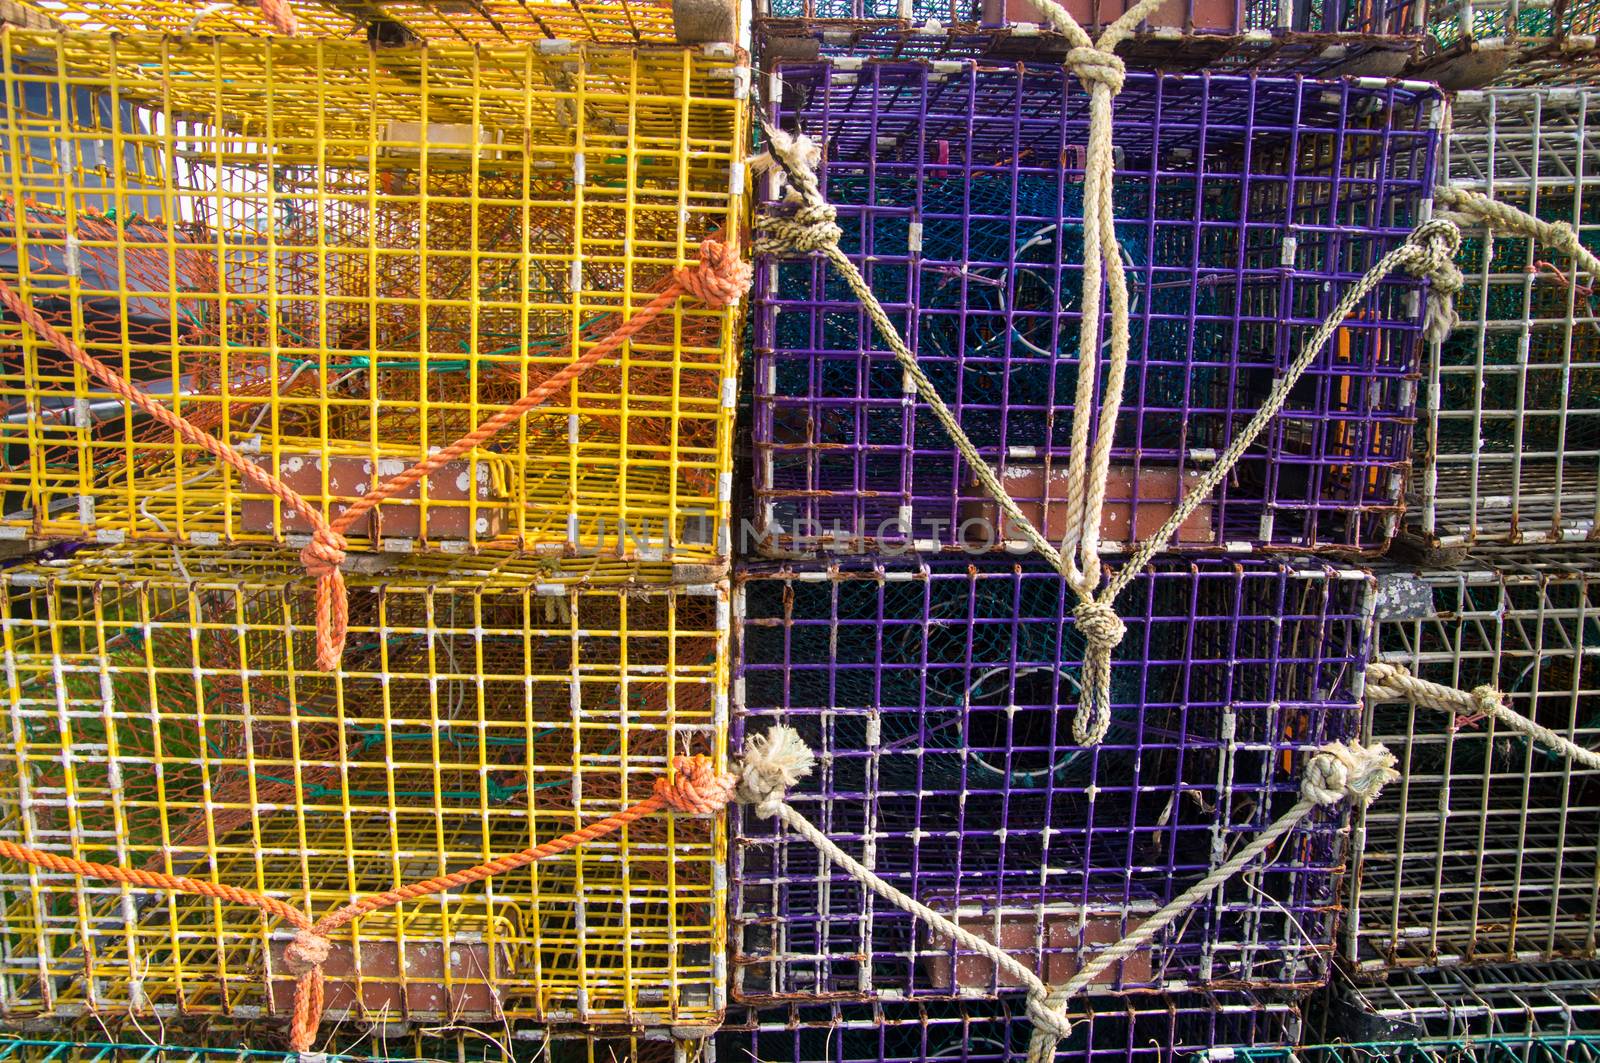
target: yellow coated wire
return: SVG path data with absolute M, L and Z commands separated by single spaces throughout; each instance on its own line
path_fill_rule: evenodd
M 391 571 L 352 576 L 350 641 L 338 675 L 316 669 L 311 597 L 292 559 L 273 549 L 186 549 L 177 564 L 170 549 L 146 543 L 0 573 L 8 688 L 0 734 L 0 837 L 70 857 L 198 877 L 255 890 L 315 912 L 551 838 L 635 801 L 675 754 L 726 755 L 727 591 L 714 568 L 591 561 L 562 569 L 530 558 L 433 556 Z M 334 939 L 341 954 L 329 968 L 329 1009 L 400 1010 L 413 1018 L 677 1025 L 713 1022 L 721 1007 L 723 821 L 664 816 L 453 896 L 432 897 L 363 919 Z M 81 1007 L 142 1014 L 164 1007 L 236 1018 L 285 1010 L 290 983 L 277 958 L 287 938 L 256 916 L 202 897 L 129 893 L 114 885 L 28 870 L 0 883 L 0 932 L 17 945 L 0 958 L 0 990 L 16 1013 L 62 1015 Z
M 429 42 L 499 44 L 558 39 L 582 42 L 629 44 L 674 43 L 671 3 L 612 0 L 475 0 L 464 3 L 444 0 L 365 0 L 356 3 L 296 0 L 290 3 L 301 36 L 364 39 L 375 25 L 379 39 L 393 45 L 409 36 Z M 199 3 L 162 0 L 25 0 L 19 5 L 44 19 L 76 31 L 154 32 L 180 34 L 264 36 L 275 32 L 255 4 L 246 2 Z
M 0 43 L 0 85 L 10 102 L 0 121 L 0 236 L 17 248 L 17 290 L 74 340 L 201 427 L 255 454 L 321 508 L 334 507 L 485 420 L 599 340 L 659 290 L 707 237 L 737 238 L 743 205 L 744 69 L 730 49 L 438 45 L 376 49 L 351 41 L 7 33 Z M 650 558 L 714 559 L 727 514 L 737 315 L 683 302 L 555 400 L 460 463 L 425 481 L 414 501 L 388 503 L 350 540 L 358 548 L 511 547 Z M 307 523 L 209 457 L 127 412 L 36 336 L 0 332 L 0 487 L 23 501 L 0 520 L 19 535 L 296 544 Z

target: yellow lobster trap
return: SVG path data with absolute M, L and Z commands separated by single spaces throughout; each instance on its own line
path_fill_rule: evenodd
M 8 32 L 0 43 L 0 273 L 24 308 L 63 336 L 60 344 L 9 316 L 0 329 L 0 487 L 6 494 L 0 530 L 12 536 L 299 544 L 330 519 L 355 548 L 395 551 L 492 547 L 655 560 L 704 560 L 725 552 L 738 313 L 694 284 L 709 259 L 738 270 L 747 69 L 731 48 L 627 48 L 553 42 L 496 48 L 445 45 L 378 48 L 350 41 Z M 230 447 L 234 464 L 113 392 L 68 344 L 130 381 L 156 404 Z M 293 497 L 264 489 L 241 462 L 293 490 Z M 416 477 L 403 491 L 381 494 L 394 477 Z
M 641 0 L 313 0 L 278 0 L 264 4 L 251 0 L 229 0 L 200 4 L 161 0 L 22 0 L 14 5 L 29 28 L 64 27 L 74 30 L 150 31 L 176 34 L 259 35 L 288 32 L 335 38 L 367 37 L 391 44 L 414 40 L 494 44 L 551 39 L 613 43 L 671 43 L 680 36 L 671 4 Z
M 713 569 L 600 562 L 559 570 L 532 560 L 427 559 L 419 568 L 351 576 L 350 638 L 339 674 L 317 670 L 310 593 L 276 551 L 175 551 L 149 544 L 12 569 L 0 576 L 7 694 L 0 735 L 0 840 L 76 860 L 194 878 L 270 895 L 312 914 L 545 842 L 641 800 L 676 755 L 725 756 L 728 592 Z M 324 1019 L 683 1027 L 712 1023 L 722 1010 L 725 944 L 722 816 L 653 816 L 552 858 L 459 889 L 371 913 L 331 935 Z M 295 987 L 283 956 L 294 929 L 214 898 L 144 891 L 0 860 L 0 1012 L 9 1018 L 82 1014 L 283 1016 Z

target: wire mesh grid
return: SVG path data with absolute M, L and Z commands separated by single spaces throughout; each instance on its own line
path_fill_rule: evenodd
M 88 350 L 333 513 L 434 449 L 453 442 L 604 338 L 651 299 L 709 236 L 734 241 L 743 179 L 744 69 L 730 49 L 368 47 L 366 43 L 89 35 L 47 36 L 11 33 L 0 56 L 4 98 L 0 268 L 39 311 Z M 710 558 L 726 511 L 738 314 L 684 299 L 543 407 L 350 529 L 358 546 L 389 539 L 393 549 L 461 544 Z M 15 535 L 220 541 L 291 541 L 312 529 L 300 515 L 106 393 L 57 351 L 13 322 L 0 338 L 0 487 L 6 492 L 5 528 Z
M 1290 69 L 1302 73 L 1342 69 L 1374 75 L 1399 74 L 1422 34 L 1423 5 L 1408 0 L 1376 0 L 1346 4 L 1339 1 L 1283 4 L 1270 0 L 1167 0 L 1117 51 L 1133 65 L 1195 70 L 1208 65 Z M 1042 61 L 1059 60 L 1071 45 L 1047 25 L 1037 4 L 1027 0 L 755 0 L 755 31 L 766 47 L 796 57 L 795 47 L 807 47 L 837 56 L 1034 58 Z M 1097 35 L 1132 5 L 1124 0 L 1067 0 L 1065 7 L 1092 35 Z
M 1355 697 L 1371 604 L 1364 574 L 1317 565 L 1166 563 L 1139 578 L 1118 602 L 1130 630 L 1112 664 L 1112 728 L 1099 748 L 1075 747 L 1069 734 L 1082 651 L 1061 577 L 1040 568 L 970 566 L 948 559 L 878 568 L 750 567 L 736 580 L 735 732 L 754 735 L 779 722 L 797 728 L 820 758 L 819 769 L 789 797 L 802 813 L 887 880 L 1058 982 L 1230 856 L 1294 803 L 1306 751 L 1354 733 L 1359 714 Z M 734 998 L 742 1000 L 987 996 L 1015 988 L 994 966 L 884 903 L 747 809 L 734 813 Z M 1245 874 L 1097 982 L 1095 992 L 1123 992 L 1199 984 L 1302 985 L 1322 980 L 1332 945 L 1339 822 L 1321 814 L 1291 836 L 1265 868 Z
M 1400 1063 L 1593 1063 L 1600 1058 L 1600 1036 L 1553 1034 L 1529 1037 L 1498 1037 L 1459 1039 L 1425 1039 L 1353 1042 L 1345 1044 L 1302 1045 L 1292 1048 L 1241 1048 L 1227 1055 L 1226 1059 L 1256 1063 L 1369 1063 L 1378 1059 Z M 1216 1057 L 1208 1053 L 1191 1057 L 1198 1063 Z
M 1587 289 L 1567 282 L 1566 265 L 1545 262 L 1546 252 L 1529 239 L 1488 233 L 1482 227 L 1466 231 L 1461 263 L 1468 283 L 1458 298 L 1461 326 L 1431 353 L 1420 488 L 1422 533 L 1439 545 L 1584 539 L 1593 532 L 1600 512 L 1600 313 Z M 1600 95 L 1586 88 L 1502 89 L 1458 95 L 1441 165 L 1451 184 L 1573 226 L 1587 246 L 1600 247 Z
M 1373 706 L 1363 729 L 1398 756 L 1403 777 L 1357 820 L 1346 952 L 1362 968 L 1596 957 L 1600 853 L 1600 776 L 1484 720 L 1452 727 L 1448 715 L 1402 702 Z M 1477 560 L 1457 572 L 1387 574 L 1380 582 L 1377 651 L 1425 679 L 1468 690 L 1487 683 L 1502 691 L 1511 707 L 1587 747 L 1600 745 L 1600 558 L 1587 555 L 1540 567 L 1515 553 L 1502 553 L 1494 566 Z
M 1438 0 L 1427 7 L 1427 32 L 1413 69 L 1420 73 L 1446 79 L 1464 73 L 1477 84 L 1514 82 L 1535 84 L 1552 74 L 1591 72 L 1597 57 L 1595 35 L 1600 31 L 1600 7 L 1591 0 Z
M 1030 1028 L 1025 1018 L 998 1003 L 967 1002 L 940 1004 L 902 1002 L 873 1005 L 819 1005 L 731 1014 L 727 1028 L 716 1038 L 714 1063 L 900 1063 L 960 1060 L 976 1063 L 1017 1063 L 1026 1058 Z M 1213 1046 L 1284 1044 L 1295 1042 L 1300 1019 L 1295 1005 L 1237 991 L 1225 994 L 1177 993 L 1162 997 L 1078 1000 L 1069 1013 L 1075 1029 L 1060 1045 L 1060 1058 L 1096 1063 L 1171 1063 Z
M 460 1023 L 442 1027 L 416 1026 L 401 1033 L 402 1023 L 360 1030 L 354 1025 L 333 1030 L 318 1047 L 331 1063 L 366 1061 L 373 1063 L 535 1063 L 543 1059 L 563 1063 L 693 1063 L 701 1041 L 667 1038 L 658 1034 L 606 1036 L 536 1028 L 477 1027 Z M 232 1024 L 223 1019 L 202 1025 L 177 1019 L 141 1025 L 123 1016 L 105 1014 L 51 1027 L 48 1039 L 38 1035 L 16 1035 L 0 1040 L 0 1060 L 19 1063 L 292 1063 L 295 1055 L 268 1046 L 282 1041 L 282 1024 Z
M 1430 188 L 1437 97 L 1411 88 L 1251 77 L 1132 75 L 1117 102 L 1119 236 L 1130 275 L 1132 344 L 1123 413 L 1115 441 L 1104 538 L 1113 545 L 1150 533 L 1262 402 L 1276 375 L 1351 282 L 1410 229 Z M 1034 523 L 1054 540 L 1064 531 L 1067 458 L 1077 366 L 1078 339 L 1085 92 L 1064 68 L 870 62 L 782 66 L 780 120 L 825 144 L 824 186 L 845 231 L 842 247 L 857 262 L 969 436 Z M 985 549 L 1020 539 L 963 465 L 844 286 L 820 260 L 789 257 L 760 263 L 755 310 L 754 463 L 757 543 L 765 549 Z M 1416 281 L 1387 282 L 1353 315 L 1228 482 L 1177 533 L 1177 549 L 1246 549 L 1253 545 L 1376 551 L 1392 534 L 1408 465 L 1418 354 Z
M 642 800 L 675 754 L 726 755 L 727 584 L 673 582 L 672 568 L 602 563 L 562 575 L 541 562 L 434 560 L 413 571 L 352 577 L 350 646 L 336 675 L 316 670 L 310 592 L 278 555 L 200 550 L 174 558 L 150 545 L 5 572 L 6 748 L 0 754 L 0 837 L 72 858 L 198 877 L 270 894 L 318 915 L 350 900 L 518 851 Z M 576 850 L 475 886 L 374 913 L 335 937 L 327 1005 L 330 1017 L 659 1025 L 707 1020 L 720 1012 L 724 977 L 724 831 L 721 818 L 653 817 Z M 293 985 L 280 960 L 291 930 L 267 925 L 255 912 L 188 895 L 149 894 L 10 864 L 1 868 L 0 1011 L 11 1016 L 165 1010 L 246 1018 L 287 1009 Z
M 469 4 L 442 0 L 286 0 L 301 35 L 334 38 L 362 38 L 389 45 L 416 39 L 449 43 L 499 44 L 547 40 L 568 40 L 601 43 L 672 43 L 675 39 L 671 5 L 646 0 L 473 0 Z M 19 0 L 17 6 L 45 25 L 73 30 L 264 36 L 275 32 L 253 0 L 236 0 L 200 5 L 164 0 Z
M 1320 1040 L 1380 1040 L 1410 1038 L 1462 1039 L 1484 1037 L 1528 1037 L 1600 1033 L 1600 964 L 1556 961 L 1551 963 L 1396 971 L 1378 985 L 1337 984 L 1328 1007 L 1312 1010 L 1311 1037 Z

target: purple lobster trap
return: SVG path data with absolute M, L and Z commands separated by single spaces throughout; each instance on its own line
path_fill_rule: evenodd
M 873 1005 L 815 1005 L 731 1014 L 723 1032 L 716 1037 L 714 1063 L 925 1063 L 947 1060 L 969 1063 L 1019 1063 L 1026 1058 L 1030 1027 L 1024 1017 L 996 1002 L 905 1002 Z M 1216 1048 L 1294 1045 L 1301 1022 L 1295 1005 L 1244 992 L 1178 993 L 1169 996 L 1082 1000 L 1070 1013 L 1075 1031 L 1060 1043 L 1061 1058 L 1088 1063 L 1174 1063 L 1206 1058 Z
M 1009 951 L 1052 983 L 1061 982 L 1255 837 L 1296 801 L 1305 756 L 1323 742 L 1353 736 L 1371 604 L 1366 574 L 1315 563 L 1163 561 L 1135 581 L 1117 603 L 1130 628 L 1112 661 L 1112 724 L 1101 746 L 1077 747 L 1069 736 L 1083 651 L 1062 579 L 1051 570 L 934 560 L 885 566 L 755 565 L 741 572 L 735 599 L 740 643 L 734 695 L 737 729 L 752 735 L 779 723 L 795 727 L 819 756 L 818 769 L 788 799 L 808 818 L 894 885 Z M 808 846 L 744 809 L 738 813 L 734 863 L 734 992 L 739 1000 L 946 998 L 998 995 L 1014 986 L 989 963 L 860 888 Z M 1242 875 L 1099 980 L 1097 992 L 1131 992 L 1180 986 L 1304 986 L 1325 979 L 1336 907 L 1334 872 L 1341 855 L 1338 817 L 1317 813 L 1258 868 Z
M 1116 213 L 1131 297 L 1131 352 L 1102 536 L 1109 548 L 1151 533 L 1263 402 L 1275 379 L 1355 279 L 1403 238 L 1428 209 L 1439 99 L 1430 89 L 1373 81 L 1322 82 L 1249 76 L 1132 74 L 1116 103 Z M 1065 528 L 1068 454 L 1081 315 L 1083 179 L 1088 97 L 1073 75 L 1056 66 L 873 62 L 785 64 L 778 73 L 778 121 L 821 142 L 823 191 L 838 208 L 844 249 L 858 265 L 968 435 L 1030 520 L 1052 540 Z M 766 257 L 757 280 L 753 408 L 755 532 L 764 551 L 994 549 L 1020 540 L 966 467 L 845 285 L 819 257 Z M 1174 548 L 1381 551 L 1396 526 L 1409 459 L 1418 375 L 1420 282 L 1403 276 L 1382 284 L 1348 320 L 1226 483 L 1179 529 Z M 781 191 L 774 177 L 762 192 L 769 204 Z
M 1207 66 L 1289 69 L 1305 73 L 1359 73 L 1376 77 L 1400 74 L 1425 33 L 1423 0 L 1329 0 L 1289 3 L 1276 0 L 1170 0 L 1141 23 L 1136 33 L 1117 50 L 1132 65 L 1190 71 Z M 961 56 L 1059 61 L 1071 45 L 1052 28 L 1035 0 L 754 0 L 754 25 L 767 57 L 874 56 L 889 58 Z M 1063 6 L 1094 37 L 1131 7 L 1134 0 L 1065 0 Z

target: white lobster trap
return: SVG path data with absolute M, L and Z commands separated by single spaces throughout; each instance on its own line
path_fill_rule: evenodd
M 1575 275 L 1573 263 L 1526 237 L 1499 234 L 1480 225 L 1465 228 L 1461 263 L 1467 284 L 1456 300 L 1462 322 L 1449 338 L 1429 351 L 1416 485 L 1421 535 L 1432 546 L 1561 541 L 1592 537 L 1600 510 L 1600 299 Z M 1588 247 L 1600 249 L 1600 91 L 1584 88 L 1518 89 L 1458 93 L 1441 155 L 1441 174 L 1450 185 L 1518 207 L 1546 221 L 1568 223 Z

